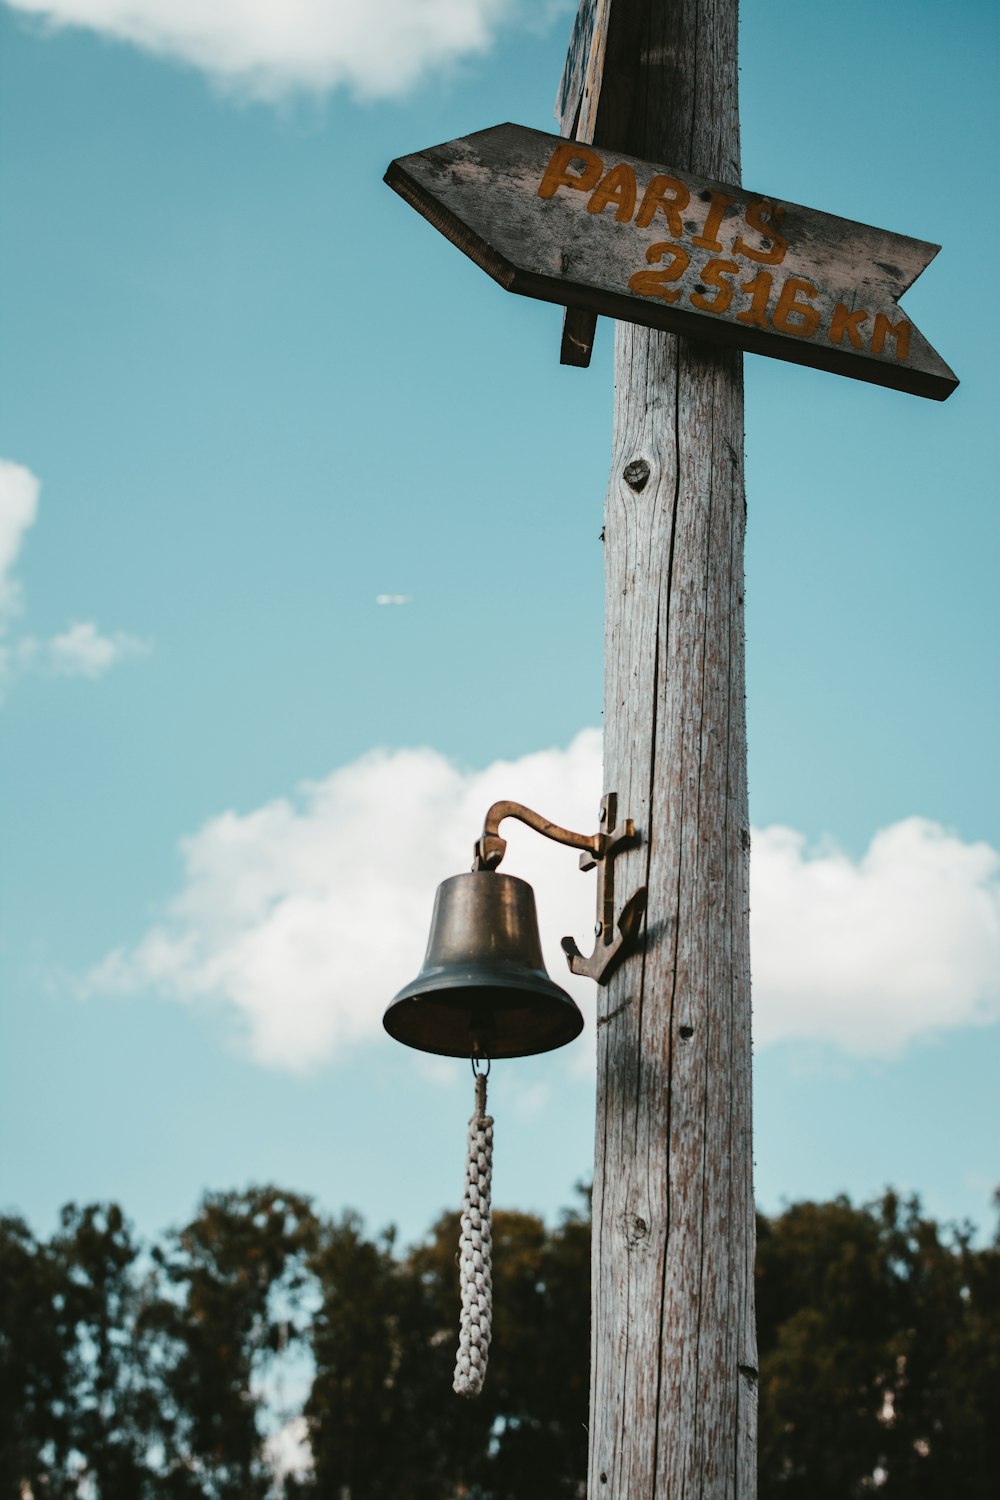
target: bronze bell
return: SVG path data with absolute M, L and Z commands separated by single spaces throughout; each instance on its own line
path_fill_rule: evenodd
M 418 1049 L 445 1056 L 503 1058 L 524 1056 L 551 1050 L 574 1040 L 583 1028 L 583 1016 L 572 998 L 550 979 L 543 964 L 533 889 L 523 879 L 491 870 L 480 870 L 447 878 L 437 889 L 427 952 L 419 976 L 398 993 L 385 1012 L 383 1026 L 397 1040 Z

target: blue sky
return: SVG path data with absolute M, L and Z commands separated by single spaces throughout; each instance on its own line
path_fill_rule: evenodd
M 21 0 L 0 6 L 3 355 L 0 364 L 0 758 L 2 851 L 0 1202 L 48 1232 L 63 1201 L 116 1197 L 150 1235 L 191 1212 L 201 1191 L 272 1179 L 416 1236 L 460 1195 L 469 1069 L 411 1055 L 382 1037 L 381 1009 L 419 966 L 435 882 L 465 865 L 492 797 L 521 795 L 558 820 L 590 827 L 600 794 L 602 510 L 610 441 L 612 327 L 602 321 L 590 371 L 560 368 L 558 310 L 506 295 L 381 184 L 389 159 L 508 119 L 548 130 L 572 12 L 498 1 L 275 6 L 159 0 Z M 747 356 L 748 672 L 756 1009 L 756 1168 L 759 1201 L 915 1189 L 934 1213 L 991 1224 L 1000 1132 L 1000 799 L 997 795 L 998 474 L 994 299 L 997 20 L 992 4 L 844 0 L 835 17 L 781 0 L 742 8 L 743 181 L 759 190 L 944 245 L 904 306 L 963 382 L 945 405 Z M 572 1050 L 494 1070 L 498 1203 L 555 1214 L 590 1171 L 593 1123 L 592 1028 Z M 590 929 L 592 892 L 569 855 L 513 840 L 507 865 L 535 881 L 552 973 L 561 980 L 558 937 Z

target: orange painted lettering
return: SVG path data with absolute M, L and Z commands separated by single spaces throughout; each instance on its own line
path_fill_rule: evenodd
M 867 321 L 870 315 L 864 308 L 850 309 L 843 303 L 838 303 L 834 311 L 828 336 L 830 341 L 835 344 L 841 343 L 845 332 L 854 348 L 862 348 L 862 338 L 859 326 Z
M 677 239 L 683 235 L 681 212 L 690 202 L 690 190 L 680 181 L 669 176 L 657 175 L 652 178 L 646 189 L 635 222 L 639 227 L 647 227 L 660 207 L 667 218 L 671 234 Z
M 816 331 L 820 321 L 820 312 L 806 300 L 798 300 L 800 294 L 804 298 L 817 296 L 817 289 L 811 282 L 799 277 L 789 277 L 782 287 L 772 320 L 773 326 L 780 331 L 800 337 L 809 337 Z
M 637 191 L 637 184 L 633 167 L 623 163 L 615 166 L 599 181 L 587 205 L 587 211 L 592 214 L 601 213 L 607 205 L 612 203 L 616 204 L 615 219 L 624 223 L 630 220 L 634 211 Z
M 744 216 L 747 226 L 762 235 L 763 249 L 757 249 L 747 244 L 740 234 L 732 246 L 733 253 L 743 255 L 761 264 L 776 265 L 782 262 L 788 248 L 788 241 L 780 231 L 785 212 L 784 205 L 774 205 L 765 200 L 756 200 L 747 205 Z
M 690 299 L 693 305 L 704 311 L 719 314 L 723 313 L 730 305 L 734 290 L 733 285 L 723 277 L 739 275 L 739 268 L 737 262 L 720 259 L 710 259 L 701 272 L 701 282 L 717 289 L 716 295 L 711 299 L 706 296 L 703 289 L 696 290 L 691 293 Z
M 773 279 L 770 272 L 762 271 L 748 283 L 742 283 L 739 289 L 750 294 L 752 299 L 750 308 L 737 315 L 737 321 L 766 329 L 768 327 L 767 310 Z
M 596 185 L 603 171 L 603 160 L 598 153 L 575 142 L 568 142 L 556 148 L 545 171 L 538 190 L 538 197 L 551 198 L 561 185 L 588 192 Z M 574 164 L 582 165 L 582 171 L 570 171 Z
M 628 283 L 629 290 L 640 295 L 654 297 L 669 303 L 675 302 L 680 293 L 680 288 L 667 289 L 666 283 L 678 280 L 687 268 L 690 258 L 684 249 L 669 242 L 656 242 L 646 249 L 646 259 L 651 265 L 670 256 L 670 265 L 665 269 L 657 271 L 641 271 L 633 274 Z
M 734 202 L 734 198 L 730 195 L 712 191 L 709 211 L 700 234 L 692 239 L 691 243 L 695 246 L 715 252 L 722 250 L 722 244 L 717 238 L 718 231 L 727 208 Z
M 896 358 L 902 360 L 907 358 L 911 324 L 904 317 L 898 324 L 892 324 L 884 314 L 880 312 L 876 314 L 871 346 L 872 352 L 877 354 L 882 352 L 886 335 L 890 334 L 894 337 Z

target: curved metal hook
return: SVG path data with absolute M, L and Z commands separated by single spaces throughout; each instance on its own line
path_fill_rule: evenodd
M 596 858 L 602 857 L 606 835 L 600 832 L 594 835 L 586 835 L 573 832 L 551 822 L 524 805 L 514 801 L 506 800 L 494 803 L 487 812 L 481 837 L 476 843 L 473 870 L 495 870 L 503 859 L 508 842 L 499 836 L 499 825 L 505 818 L 513 817 L 544 836 L 561 844 L 587 851 Z
M 602 942 L 600 933 L 591 956 L 585 958 L 572 936 L 565 937 L 560 941 L 571 972 L 593 979 L 599 984 L 606 984 L 614 970 L 637 940 L 647 902 L 647 888 L 643 886 L 636 890 L 626 903 L 617 921 L 617 934 L 607 947 Z
M 617 821 L 617 793 L 608 793 L 602 799 L 600 816 L 601 830 L 593 835 L 575 833 L 551 822 L 522 804 L 512 801 L 499 801 L 493 804 L 486 816 L 482 835 L 476 844 L 473 871 L 495 871 L 504 857 L 508 843 L 499 834 L 499 825 L 506 817 L 514 817 L 545 837 L 581 850 L 580 867 L 585 871 L 596 867 L 598 871 L 596 941 L 592 955 L 585 957 L 572 937 L 562 938 L 562 945 L 571 972 L 591 978 L 603 985 L 638 938 L 647 899 L 647 887 L 641 887 L 628 899 L 616 923 L 613 872 L 614 856 L 623 848 L 638 841 L 633 819 L 623 819 L 620 826 Z

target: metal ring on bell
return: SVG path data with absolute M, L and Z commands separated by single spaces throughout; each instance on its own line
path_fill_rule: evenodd
M 485 870 L 452 876 L 438 887 L 425 960 L 418 977 L 397 994 L 385 1012 L 383 1026 L 398 1041 L 424 1051 L 444 1056 L 504 1058 L 530 1055 L 555 1049 L 577 1038 L 583 1027 L 583 1016 L 572 998 L 549 978 L 542 957 L 533 889 L 528 883 L 514 876 Z

